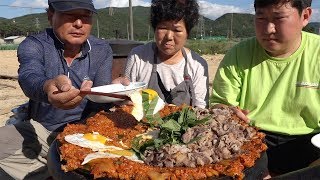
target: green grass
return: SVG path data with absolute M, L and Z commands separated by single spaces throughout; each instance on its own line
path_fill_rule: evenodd
M 4 45 L 0 45 L 0 50 L 17 50 L 18 46 L 19 45 L 13 44 L 2 44 Z
M 200 55 L 207 54 L 224 54 L 233 46 L 239 42 L 239 40 L 188 40 L 185 46 L 189 48 Z M 0 50 L 17 50 L 18 46 L 19 45 L 11 44 L 3 44 L 1 45 L 0 46 Z
M 201 55 L 206 54 L 224 54 L 232 47 L 240 41 L 237 40 L 188 40 L 186 46 L 187 47 Z

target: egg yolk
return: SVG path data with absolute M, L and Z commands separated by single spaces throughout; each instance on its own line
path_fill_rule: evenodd
M 110 153 L 122 156 L 132 156 L 133 154 L 133 152 L 128 150 L 109 150 L 111 151 L 107 151 Z
M 162 109 L 164 104 L 165 104 L 156 91 L 152 89 L 146 89 L 139 91 L 135 91 L 129 95 L 133 104 L 133 108 L 131 112 L 131 113 L 135 118 L 138 121 L 142 120 L 145 114 L 145 110 L 146 111 L 149 109 L 144 109 L 144 103 L 147 103 L 144 101 L 148 101 L 149 103 L 157 99 L 157 101 L 155 107 L 151 107 L 154 108 L 154 112 L 153 114 L 157 113 L 158 111 Z M 147 97 L 145 97 L 149 99 L 144 99 L 143 94 L 143 93 L 147 93 Z
M 158 94 L 155 90 L 151 89 L 146 89 L 142 90 L 143 92 L 148 93 L 149 97 L 149 100 L 153 100 L 154 98 L 158 96 Z
M 88 140 L 92 141 L 96 141 L 101 143 L 104 144 L 105 144 L 105 143 L 108 139 L 105 137 L 99 134 L 87 133 L 86 132 L 83 137 Z

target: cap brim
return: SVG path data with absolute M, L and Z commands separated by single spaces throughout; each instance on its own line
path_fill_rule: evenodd
M 97 13 L 97 11 L 94 7 L 93 5 L 85 3 L 69 1 L 70 2 L 57 2 L 51 3 L 52 7 L 57 11 L 63 12 L 68 11 L 79 9 L 86 9 L 91 11 L 95 13 Z

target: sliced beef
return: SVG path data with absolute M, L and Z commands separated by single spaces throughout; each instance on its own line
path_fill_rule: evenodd
M 238 121 L 233 120 L 232 117 L 233 112 L 229 109 L 225 109 L 199 109 L 196 114 L 199 119 L 210 116 L 211 118 L 207 123 L 188 128 L 182 136 L 183 145 L 166 145 L 157 150 L 155 149 L 149 149 L 145 151 L 143 159 L 144 158 L 145 163 L 156 166 L 165 167 L 184 166 L 191 167 L 202 166 L 206 164 L 216 163 L 222 160 L 232 158 L 241 153 L 241 147 L 243 143 L 250 140 L 256 133 L 255 129 L 247 125 L 242 124 Z M 196 138 L 199 138 L 196 142 L 189 143 Z

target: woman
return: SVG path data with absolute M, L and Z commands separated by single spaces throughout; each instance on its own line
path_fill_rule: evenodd
M 125 71 L 125 75 L 130 78 L 132 82 L 139 81 L 148 83 L 148 88 L 156 90 L 161 98 L 168 103 L 178 105 L 185 104 L 201 108 L 208 107 L 208 66 L 206 61 L 198 55 L 190 50 L 184 47 L 190 31 L 198 21 L 199 13 L 199 6 L 195 0 L 152 0 L 151 9 L 151 23 L 154 30 L 155 37 L 155 41 L 135 48 L 131 51 L 128 57 Z

